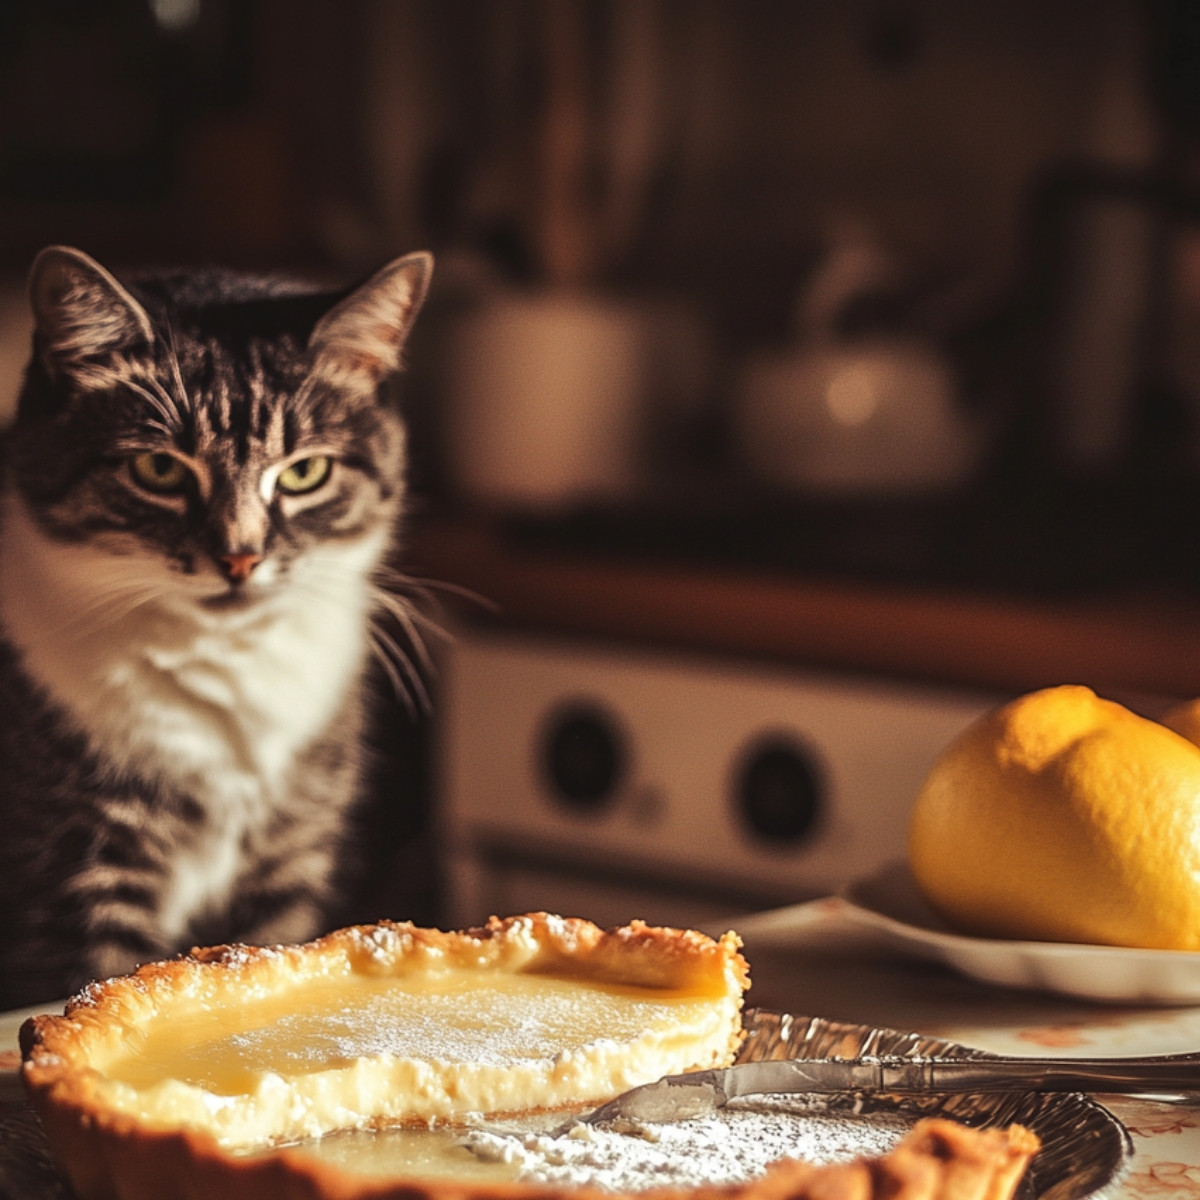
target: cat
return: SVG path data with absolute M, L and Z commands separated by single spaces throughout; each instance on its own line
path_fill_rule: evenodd
M 406 425 L 389 386 L 428 288 L 433 258 L 424 252 L 397 259 L 350 291 L 333 296 L 287 282 L 210 269 L 118 278 L 78 249 L 51 246 L 37 256 L 29 276 L 34 345 L 13 423 L 0 447 L 0 1007 L 35 1005 L 196 944 L 293 942 L 319 933 L 330 906 L 348 818 L 363 786 L 364 675 L 379 606 L 390 602 L 377 583 L 406 504 Z

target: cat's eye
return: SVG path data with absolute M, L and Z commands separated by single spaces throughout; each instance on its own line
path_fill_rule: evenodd
M 281 492 L 295 495 L 314 491 L 329 478 L 332 468 L 332 459 L 326 455 L 315 455 L 290 463 L 279 475 L 277 485 Z
M 142 452 L 132 456 L 129 460 L 129 470 L 134 480 L 144 488 L 157 492 L 177 492 L 183 489 L 189 479 L 189 470 L 180 460 L 169 454 L 161 452 Z

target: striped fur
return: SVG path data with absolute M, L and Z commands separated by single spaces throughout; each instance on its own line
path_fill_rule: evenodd
M 424 254 L 399 260 L 344 296 L 314 294 L 293 285 L 212 272 L 118 280 L 78 251 L 55 247 L 39 256 L 29 282 L 36 323 L 34 350 L 14 427 L 5 438 L 0 506 L 0 993 L 0 1009 L 54 998 L 92 979 L 201 942 L 295 940 L 315 933 L 326 916 L 346 818 L 360 787 L 364 671 L 379 605 L 396 605 L 376 584 L 404 503 L 405 425 L 380 386 L 398 368 L 405 339 L 424 296 L 431 264 Z

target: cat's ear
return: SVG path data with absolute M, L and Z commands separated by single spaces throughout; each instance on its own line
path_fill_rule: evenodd
M 117 352 L 153 342 L 153 328 L 145 310 L 107 270 L 81 251 L 65 246 L 51 246 L 39 252 L 30 271 L 29 292 L 41 352 L 48 366 L 69 369 L 105 353 Z
M 363 390 L 376 388 L 385 378 L 400 369 L 404 344 L 427 292 L 433 268 L 433 256 L 420 251 L 400 258 L 385 266 L 323 316 L 314 327 L 308 344 L 314 355 L 314 373 L 338 385 Z

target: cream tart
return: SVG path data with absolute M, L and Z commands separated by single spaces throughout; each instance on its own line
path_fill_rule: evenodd
M 202 949 L 84 989 L 59 1016 L 35 1017 L 22 1029 L 23 1082 L 68 1177 L 82 1200 L 130 1200 L 167 1195 L 239 1200 L 243 1197 L 477 1200 L 555 1195 L 555 1189 L 534 1184 L 356 1177 L 297 1149 L 267 1149 L 348 1129 L 465 1124 L 481 1116 L 578 1109 L 665 1074 L 729 1063 L 741 1040 L 741 1009 L 749 978 L 738 939 L 632 924 L 605 932 L 587 921 L 537 914 L 492 921 L 482 928 L 449 933 L 387 922 L 344 929 L 300 946 L 260 948 L 229 946 Z M 943 1194 L 926 1186 L 964 1160 L 963 1146 L 986 1161 L 999 1190 L 974 1194 L 1002 1200 L 1004 1172 L 1018 1172 L 1034 1148 L 1016 1133 L 985 1135 L 936 1125 L 910 1137 L 891 1155 L 904 1175 L 926 1180 L 912 1200 Z M 780 1182 L 778 1170 L 733 1192 L 769 1200 Z M 856 1185 L 854 1200 L 873 1196 Z

